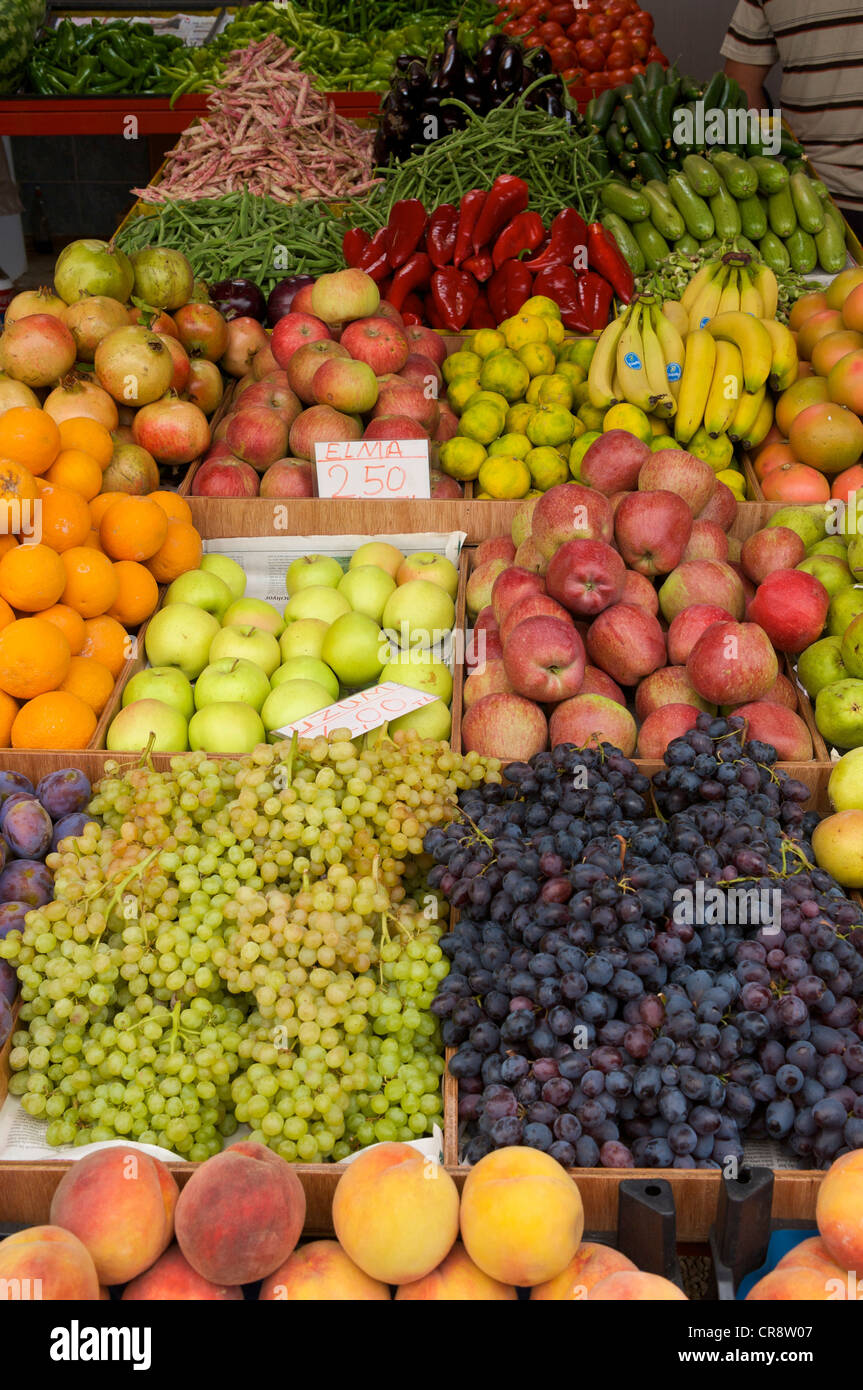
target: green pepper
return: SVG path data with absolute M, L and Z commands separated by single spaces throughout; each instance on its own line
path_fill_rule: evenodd
M 99 62 L 95 56 L 89 55 L 79 61 L 75 77 L 69 89 L 70 94 L 80 94 L 87 91 L 99 70 Z
M 121 77 L 129 81 L 134 78 L 138 70 L 123 59 L 117 56 L 106 44 L 100 52 L 101 61 L 105 69 L 116 77 Z

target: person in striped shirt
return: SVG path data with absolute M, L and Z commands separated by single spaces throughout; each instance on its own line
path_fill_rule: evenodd
M 725 73 L 737 80 L 751 105 L 759 109 L 771 107 L 762 86 L 774 63 L 781 64 L 780 104 L 782 113 L 858 237 L 863 233 L 863 5 L 860 0 L 738 0 L 720 53 L 726 58 Z

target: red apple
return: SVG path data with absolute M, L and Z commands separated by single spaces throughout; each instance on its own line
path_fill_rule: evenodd
M 430 498 L 442 500 L 457 500 L 463 497 L 463 488 L 458 481 L 434 468 L 430 468 Z
M 587 664 L 585 670 L 580 695 L 593 694 L 599 695 L 626 706 L 626 699 L 621 689 L 605 672 L 594 666 Z
M 548 728 L 545 716 L 537 704 L 516 694 L 498 693 L 486 695 L 472 705 L 462 720 L 462 744 L 465 752 L 475 751 L 484 756 L 498 758 L 503 762 L 526 761 L 547 747 L 548 739 Z
M 655 710 L 669 704 L 688 704 L 704 711 L 714 713 L 716 707 L 698 693 L 685 666 L 668 666 L 655 671 L 639 682 L 635 696 L 635 711 L 637 719 L 642 720 Z
M 716 522 L 727 532 L 732 525 L 737 516 L 738 502 L 730 488 L 723 482 L 717 479 L 714 491 L 706 504 L 698 514 L 698 519 L 709 520 Z
M 659 602 L 657 592 L 649 578 L 631 569 L 627 569 L 624 578 L 624 583 L 619 602 L 643 607 L 655 616 L 659 614 Z
M 442 390 L 443 380 L 440 368 L 426 356 L 416 353 L 411 353 L 397 375 L 397 379 L 402 379 L 408 384 L 418 388 L 424 392 L 427 397 L 439 398 Z
M 207 462 L 225 459 L 237 462 L 224 437 L 213 442 L 204 457 L 203 461 Z M 134 443 L 134 436 L 130 430 L 128 440 L 121 438 L 119 429 L 111 434 L 116 442 L 129 442 Z
M 548 561 L 562 544 L 571 539 L 590 539 L 611 542 L 613 535 L 613 517 L 608 499 L 600 493 L 576 483 L 564 483 L 552 487 L 538 499 L 532 514 L 532 538 L 540 554 Z
M 540 553 L 532 537 L 529 536 L 519 544 L 514 557 L 514 563 L 521 568 L 526 569 L 538 574 L 544 575 L 547 568 L 547 561 Z
M 492 658 L 473 670 L 464 683 L 462 697 L 465 711 L 486 695 L 497 693 L 515 693 L 506 675 L 502 658 Z
M 467 640 L 465 648 L 464 665 L 470 671 L 478 670 L 489 661 L 502 658 L 503 654 L 503 645 L 499 631 L 486 628 L 474 628 Z
M 732 614 L 719 606 L 707 604 L 693 604 L 675 616 L 669 626 L 667 634 L 668 661 L 676 666 L 684 665 L 694 645 L 701 635 L 711 624 L 725 620 L 732 621 Z
M 635 721 L 625 706 L 602 695 L 581 693 L 557 705 L 550 718 L 549 731 L 552 748 L 567 743 L 582 747 L 595 747 L 607 742 L 620 749 L 628 758 L 635 752 L 637 733 Z
M 683 450 L 674 449 L 650 453 L 639 474 L 637 488 L 641 491 L 668 490 L 683 498 L 689 507 L 693 517 L 698 516 L 708 503 L 716 487 L 716 476 L 709 464 Z
M 432 437 L 434 441 L 439 444 L 444 443 L 458 433 L 459 419 L 446 403 L 442 400 L 439 404 L 439 415 L 438 422 Z
M 327 338 L 308 343 L 297 349 L 290 358 L 285 369 L 290 386 L 301 401 L 309 405 L 314 403 L 315 398 L 312 386 L 315 374 L 324 361 L 334 358 L 349 359 L 350 355 L 341 344 Z
M 420 424 L 430 434 L 436 429 L 439 419 L 439 405 L 436 397 L 427 395 L 421 387 L 412 385 L 396 377 L 380 386 L 378 398 L 371 411 L 372 419 L 390 416 L 403 416 Z
M 312 313 L 312 298 L 313 282 L 301 286 L 294 296 L 291 302 L 291 308 L 293 312 L 300 312 L 311 315 Z
M 262 472 L 279 459 L 285 456 L 288 443 L 288 426 L 276 411 L 263 406 L 243 408 L 233 416 L 225 440 L 235 455 Z
M 682 560 L 713 559 L 724 561 L 729 558 L 729 539 L 724 531 L 716 522 L 698 518 L 693 522 L 691 532 L 682 556 Z
M 378 377 L 387 372 L 400 372 L 412 351 L 405 330 L 384 317 L 373 316 L 355 320 L 344 329 L 340 341 L 353 358 L 367 363 Z
M 350 416 L 334 410 L 327 405 L 317 405 L 308 408 L 301 413 L 290 428 L 289 441 L 290 449 L 293 456 L 315 462 L 315 443 L 342 442 L 356 440 L 362 436 L 362 426 Z
M 506 644 L 510 633 L 522 622 L 528 618 L 542 616 L 552 616 L 572 624 L 572 618 L 569 612 L 558 602 L 545 593 L 535 593 L 522 598 L 504 613 L 499 629 L 502 642 Z
M 473 569 L 468 580 L 466 590 L 466 600 L 468 613 L 477 613 L 491 605 L 492 588 L 498 576 L 509 567 L 509 562 L 501 558 L 484 562 Z
M 501 558 L 509 563 L 513 562 L 516 548 L 510 536 L 504 535 L 483 540 L 477 548 L 474 563 L 478 567 L 490 560 Z
M 495 632 L 499 632 L 499 626 L 492 607 L 489 603 L 480 610 L 473 625 L 475 630 L 480 630 L 484 629 Z
M 626 567 L 620 555 L 609 545 L 601 541 L 577 539 L 566 542 L 558 549 L 550 561 L 545 577 L 547 592 L 574 614 L 592 617 L 620 599 L 624 584 Z
M 659 591 L 660 610 L 668 624 L 681 612 L 692 605 L 709 604 L 724 608 L 735 620 L 743 620 L 745 603 L 742 581 L 730 563 L 712 560 L 683 561 L 666 578 Z
M 191 490 L 193 495 L 197 496 L 231 498 L 244 498 L 257 496 L 259 492 L 259 480 L 257 472 L 248 464 L 240 460 L 229 462 L 223 458 L 204 462 L 194 476 Z
M 505 614 L 516 602 L 525 597 L 546 592 L 546 585 L 543 577 L 514 565 L 504 567 L 494 580 L 491 592 L 491 603 L 499 624 Z
M 745 605 L 748 605 L 755 595 L 756 587 L 745 573 L 739 560 L 733 560 L 729 558 L 728 563 L 733 571 L 738 575 L 743 589 Z
M 636 685 L 640 679 L 666 664 L 666 649 L 664 635 L 657 619 L 642 608 L 634 605 L 616 604 L 600 613 L 593 621 L 587 637 L 587 649 L 591 662 L 605 671 L 620 685 Z
M 804 542 L 797 533 L 788 527 L 764 527 L 746 539 L 742 546 L 740 562 L 747 577 L 756 584 L 760 584 L 770 573 L 778 570 L 792 570 L 805 558 L 806 548 Z
M 278 320 L 273 330 L 269 345 L 273 356 L 280 367 L 287 368 L 293 354 L 296 350 L 313 341 L 327 339 L 331 339 L 332 335 L 327 325 L 319 318 L 311 314 L 297 311 L 293 310 Z
M 626 430 L 613 429 L 603 434 L 591 444 L 583 456 L 580 465 L 580 480 L 585 486 L 595 489 L 607 496 L 636 488 L 641 468 L 652 454 L 648 445 Z
M 763 627 L 774 647 L 783 652 L 796 654 L 819 639 L 825 623 L 830 600 L 827 590 L 815 577 L 801 570 L 787 569 L 774 571 L 760 584 L 748 608 L 747 619 Z
M 758 701 L 782 705 L 796 712 L 798 708 L 798 700 L 794 685 L 791 680 L 780 672 L 777 676 L 775 682 L 765 694 Z
M 800 716 L 784 706 L 766 702 L 752 702 L 736 708 L 735 714 L 746 719 L 746 735 L 748 739 L 762 741 L 774 747 L 780 760 L 792 762 L 810 762 L 814 755 L 813 744 L 808 728 Z
M 380 301 L 374 316 L 384 318 L 393 323 L 404 330 L 404 321 L 401 313 L 392 303 L 385 299 Z
M 585 662 L 584 644 L 573 625 L 553 616 L 543 615 L 523 620 L 509 635 L 504 648 L 504 667 L 508 680 L 519 695 L 545 703 L 558 702 L 577 694 L 582 682 Z
M 672 703 L 656 709 L 647 716 L 639 728 L 637 751 L 640 758 L 655 760 L 662 759 L 669 744 L 675 739 L 683 736 L 695 727 L 699 711 L 694 705 L 680 703 Z
M 314 481 L 314 470 L 310 463 L 298 459 L 284 458 L 273 463 L 262 476 L 260 484 L 260 496 L 277 499 L 298 498 L 309 498 L 315 496 Z
M 693 522 L 692 513 L 684 500 L 672 492 L 659 490 L 650 492 L 632 492 L 621 500 L 614 517 L 615 539 L 627 566 L 639 573 L 648 576 L 668 573 L 679 563 L 692 530 Z
M 363 435 L 364 439 L 393 440 L 429 439 L 429 432 L 415 420 L 399 414 L 392 414 L 374 419 L 368 424 Z
M 404 329 L 411 353 L 424 355 L 430 358 L 436 365 L 441 366 L 447 355 L 447 349 L 443 338 L 433 330 L 422 325 L 408 325 Z
M 694 687 L 704 698 L 717 705 L 758 700 L 775 682 L 778 672 L 777 658 L 767 633 L 754 622 L 738 623 L 724 619 L 710 625 L 695 642 L 687 659 L 686 669 Z

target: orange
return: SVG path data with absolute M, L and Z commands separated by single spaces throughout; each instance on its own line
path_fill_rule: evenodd
M 25 618 L 14 621 L 0 631 L 0 689 L 17 698 L 27 700 L 49 691 L 56 690 L 65 678 L 72 660 L 68 641 L 56 626 L 39 618 Z
M 187 501 L 177 493 L 165 490 L 158 490 L 148 494 L 149 500 L 156 502 L 165 512 L 170 519 L 192 523 L 192 511 Z
M 119 583 L 118 596 L 107 613 L 128 628 L 136 627 L 154 612 L 158 602 L 158 586 L 152 574 L 144 565 L 134 561 L 119 561 L 114 564 L 114 571 Z
M 38 495 L 35 478 L 29 470 L 13 460 L 0 456 L 0 534 L 6 536 L 20 531 L 29 529 L 34 512 L 32 505 Z
M 106 613 L 114 602 L 119 591 L 119 580 L 108 557 L 88 547 L 81 546 L 65 551 L 60 558 L 66 574 L 66 585 L 62 592 L 62 602 L 71 607 L 86 619 Z
M 46 483 L 40 490 L 37 515 L 40 523 L 41 540 L 58 553 L 75 546 L 83 545 L 90 530 L 90 516 L 88 504 L 80 494 L 65 487 Z
M 128 495 L 111 504 L 103 516 L 99 530 L 103 548 L 113 559 L 142 561 L 148 559 L 158 551 L 166 537 L 168 526 L 168 517 L 160 506 L 146 497 Z
M 0 631 L 15 620 L 15 615 L 9 604 L 4 600 L 0 598 Z
M 114 444 L 110 432 L 100 422 L 84 417 L 63 420 L 59 426 L 60 448 L 65 451 L 73 449 L 81 451 L 95 459 L 103 471 L 109 464 L 113 455 Z
M 189 522 L 169 518 L 166 537 L 161 547 L 147 562 L 147 568 L 159 583 L 169 583 L 183 573 L 199 568 L 202 556 L 202 543 L 200 535 Z
M 0 691 L 0 747 L 10 747 L 11 728 L 19 708 L 18 702 L 4 692 Z
M 59 600 L 66 583 L 65 571 L 57 553 L 47 545 L 27 543 L 8 551 L 0 560 L 0 594 L 11 606 L 24 612 L 37 612 L 53 605 Z
M 107 667 L 116 679 L 125 663 L 134 653 L 136 640 L 129 635 L 117 620 L 107 615 L 102 615 L 84 622 L 84 640 L 80 655 L 93 657 Z
M 78 449 L 64 449 L 59 454 L 45 475 L 49 482 L 64 486 L 80 494 L 88 502 L 99 493 L 102 481 L 102 470 L 98 462 L 89 455 Z
M 14 548 L 20 543 L 15 535 L 0 535 L 0 559 L 9 550 Z
M 68 641 L 72 655 L 76 657 L 81 651 L 85 636 L 85 627 L 83 618 L 72 607 L 59 603 L 40 612 L 39 617 L 44 620 L 50 622 L 60 630 Z M 6 625 L 0 619 L 0 626 Z
M 79 697 L 98 716 L 107 703 L 113 692 L 114 678 L 109 669 L 93 658 L 73 655 L 68 673 L 60 688 Z
M 83 543 L 85 547 L 91 548 L 103 553 L 98 531 L 95 529 L 90 529 Z
M 104 514 L 113 501 L 121 499 L 125 494 L 118 492 L 109 491 L 99 494 L 89 502 L 90 525 L 98 531 Z
M 66 691 L 57 690 L 32 699 L 22 706 L 13 723 L 11 731 L 11 747 L 22 749 L 45 749 L 69 750 L 86 748 L 95 732 L 97 719 L 93 709 L 76 695 Z
M 12 407 L 0 416 L 0 455 L 6 455 L 23 465 L 34 475 L 41 475 L 52 465 L 61 447 L 60 432 L 54 420 L 39 407 Z

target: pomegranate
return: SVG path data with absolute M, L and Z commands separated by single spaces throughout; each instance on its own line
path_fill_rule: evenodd
M 134 281 L 134 272 L 128 257 L 111 243 L 95 239 L 80 239 L 65 247 L 57 259 L 54 274 L 55 291 L 67 305 L 87 296 L 108 296 L 124 302 L 130 297 Z
M 163 337 L 142 327 L 130 326 L 114 330 L 103 339 L 96 350 L 94 361 L 98 381 L 115 400 L 129 405 L 142 406 L 157 400 L 169 388 L 174 369 L 173 360 Z
M 128 310 L 128 322 L 134 326 L 147 328 L 151 331 L 164 336 L 178 338 L 178 333 L 174 320 L 171 315 L 164 311 L 154 314 L 134 306 Z
M 128 310 L 119 301 L 106 296 L 92 296 L 77 301 L 65 309 L 65 322 L 71 332 L 76 345 L 78 360 L 92 363 L 98 343 L 112 330 L 128 324 Z
M 156 246 L 147 246 L 130 257 L 134 275 L 134 294 L 147 304 L 160 309 L 174 310 L 185 304 L 190 298 L 194 285 L 194 275 L 187 259 L 180 251 Z
M 171 398 L 166 398 L 144 406 L 136 415 L 133 431 L 136 443 L 145 449 L 161 464 L 172 465 L 185 464 L 200 456 L 210 443 L 210 429 L 206 417 L 196 404 Z
M 212 415 L 222 401 L 224 390 L 222 377 L 218 365 L 205 358 L 193 358 L 190 363 L 190 370 L 186 388 L 186 394 L 189 400 L 198 406 L 208 416 Z
M 64 323 L 54 315 L 39 313 L 26 316 L 6 328 L 0 338 L 0 368 L 14 379 L 34 388 L 51 385 L 56 382 L 72 368 L 76 359 L 75 339 Z
M 94 381 L 87 377 L 71 374 L 62 380 L 44 401 L 43 408 L 58 424 L 67 419 L 84 417 L 93 419 L 112 431 L 120 422 L 117 406 L 109 394 Z
M 66 322 L 66 304 L 45 285 L 35 290 L 25 290 L 15 295 L 8 305 L 5 312 L 5 326 L 8 327 L 21 318 L 35 314 L 50 314 Z
M 179 395 L 185 392 L 190 372 L 190 363 L 188 355 L 178 339 L 166 335 L 158 334 L 167 347 L 173 362 L 173 374 L 170 382 L 169 389 Z
M 31 389 L 23 383 L 16 381 L 0 372 L 0 415 L 9 409 L 22 406 L 34 408 L 39 408 L 40 404 L 39 399 Z
M 135 444 L 134 435 L 131 426 L 127 425 L 119 425 L 115 430 L 111 431 L 111 436 L 115 446 L 121 444 Z
M 268 344 L 269 340 L 263 326 L 256 320 L 247 316 L 234 319 L 226 325 L 227 335 L 227 347 L 220 360 L 223 371 L 232 376 L 239 378 L 250 372 L 251 366 L 257 351 Z
M 183 305 L 175 313 L 174 320 L 180 342 L 189 354 L 216 362 L 222 357 L 228 347 L 228 327 L 224 318 L 215 307 L 209 304 L 191 302 Z
M 122 443 L 115 446 L 112 458 L 103 475 L 102 492 L 114 491 L 137 495 L 145 495 L 159 488 L 159 469 L 155 460 L 147 450 L 135 443 Z
M 218 458 L 203 463 L 194 476 L 191 489 L 193 495 L 200 496 L 231 498 L 256 497 L 259 492 L 259 478 L 254 468 L 241 460 Z

